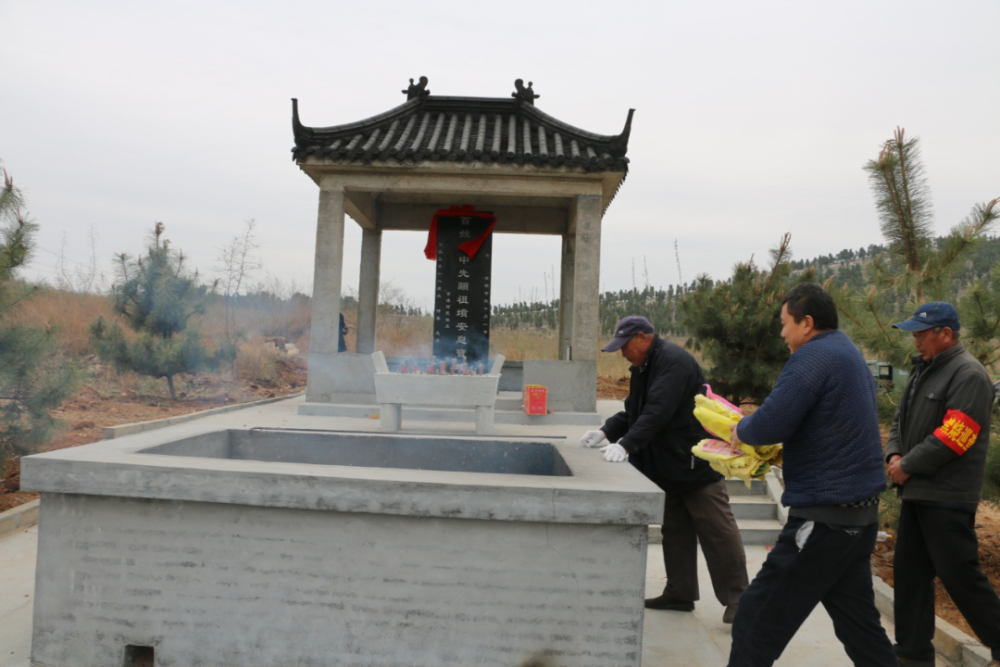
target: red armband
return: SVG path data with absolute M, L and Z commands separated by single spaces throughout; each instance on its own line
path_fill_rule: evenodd
M 932 433 L 947 446 L 960 456 L 966 452 L 976 441 L 982 427 L 973 419 L 961 411 L 957 410 L 948 410 L 941 426 Z

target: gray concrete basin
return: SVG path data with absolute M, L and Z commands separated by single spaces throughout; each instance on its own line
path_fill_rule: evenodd
M 553 442 L 452 437 L 431 439 L 416 436 L 344 431 L 305 431 L 257 428 L 220 430 L 142 449 L 137 453 L 164 455 L 327 465 L 528 475 L 569 476 L 571 472 Z
M 501 437 L 479 438 L 260 428 L 237 428 L 196 422 L 22 459 L 22 485 L 42 493 L 32 646 L 32 663 L 49 667 L 127 667 L 151 656 L 157 667 L 315 667 L 331 665 L 427 666 L 454 665 L 638 666 L 641 655 L 648 524 L 662 520 L 662 492 L 627 464 L 607 464 L 598 452 L 561 439 Z

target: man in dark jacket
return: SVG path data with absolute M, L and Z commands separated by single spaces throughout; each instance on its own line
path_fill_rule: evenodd
M 658 337 L 646 317 L 630 316 L 619 321 L 614 339 L 602 349 L 607 352 L 619 351 L 632 365 L 629 397 L 625 400 L 625 410 L 608 419 L 600 431 L 589 431 L 580 440 L 585 446 L 596 447 L 606 438 L 612 443 L 603 448 L 606 460 L 613 462 L 628 461 L 666 492 L 662 544 L 667 580 L 663 595 L 645 601 L 647 609 L 692 611 L 699 594 L 697 575 L 697 544 L 701 543 L 717 599 L 726 607 L 722 621 L 732 623 L 737 611 L 739 599 L 748 582 L 743 544 L 730 507 L 724 479 L 703 460 L 693 456 L 691 450 L 700 440 L 711 437 L 693 415 L 695 395 L 703 392 L 704 377 L 695 359 L 680 347 Z
M 338 348 L 338 352 L 347 352 L 346 337 L 348 330 L 342 311 L 339 315 L 339 325 Z
M 894 561 L 896 650 L 901 665 L 934 665 L 934 579 L 936 575 L 983 644 L 991 648 L 994 661 L 1000 660 L 1000 600 L 979 565 L 977 538 L 974 525 L 984 479 L 994 389 L 986 369 L 959 342 L 960 321 L 953 305 L 936 301 L 919 307 L 911 319 L 892 326 L 912 333 L 919 354 L 913 357 L 913 370 L 905 387 L 886 448 L 889 479 L 900 487 L 902 503 Z
M 869 667 L 896 667 L 896 658 L 875 606 L 870 560 L 876 542 L 879 494 L 886 488 L 874 379 L 860 351 L 839 328 L 837 310 L 830 295 L 817 284 L 799 284 L 787 292 L 781 308 L 782 335 L 792 353 L 768 397 L 755 413 L 742 419 L 732 431 L 732 443 L 759 446 L 783 443 L 784 506 L 790 507 L 788 521 L 758 574 L 745 592 L 734 625 L 729 667 L 767 667 L 773 664 L 817 604 L 822 603 L 831 618 L 837 636 L 855 665 Z

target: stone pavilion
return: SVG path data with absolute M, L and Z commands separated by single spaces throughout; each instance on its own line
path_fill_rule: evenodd
M 524 360 L 522 383 L 548 386 L 550 410 L 594 413 L 596 403 L 596 360 L 599 349 L 599 273 L 602 218 L 628 173 L 627 151 L 634 109 L 629 111 L 621 133 L 606 136 L 577 128 L 538 109 L 532 84 L 515 81 L 515 90 L 506 97 L 487 98 L 431 95 L 426 76 L 404 89 L 405 103 L 361 121 L 326 127 L 310 127 L 301 123 L 297 100 L 293 100 L 294 161 L 319 187 L 319 194 L 307 404 L 374 404 L 373 366 L 369 355 L 375 348 L 382 232 L 396 230 L 427 230 L 436 210 L 469 205 L 496 214 L 495 233 L 558 235 L 562 237 L 558 361 Z M 338 353 L 338 321 L 342 283 L 345 216 L 350 216 L 363 229 L 356 353 Z

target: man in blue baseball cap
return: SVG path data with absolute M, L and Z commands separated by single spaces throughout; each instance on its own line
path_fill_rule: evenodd
M 943 327 L 951 328 L 954 332 L 958 332 L 960 328 L 960 323 L 957 311 L 952 304 L 945 302 L 931 302 L 918 307 L 912 317 L 908 320 L 891 325 L 895 328 L 909 332 L 919 332 L 934 328 Z
M 587 431 L 580 440 L 585 446 L 596 447 L 609 440 L 602 450 L 608 462 L 621 462 L 627 460 L 666 493 L 662 544 L 667 583 L 662 595 L 645 601 L 646 609 L 692 612 L 699 597 L 697 570 L 697 549 L 700 542 L 707 563 L 716 597 L 725 608 L 723 622 L 732 624 L 737 612 L 739 599 L 748 582 L 743 544 L 730 506 L 724 478 L 712 469 L 707 461 L 694 457 L 690 451 L 699 441 L 710 437 L 693 415 L 695 394 L 703 393 L 704 376 L 695 359 L 684 349 L 657 336 L 651 323 L 644 316 L 626 316 L 617 323 L 613 339 L 601 349 L 606 352 L 619 351 L 631 364 L 630 394 L 625 401 L 625 409 L 608 419 L 600 430 Z
M 991 648 L 994 664 L 1000 661 L 1000 598 L 980 568 L 975 519 L 984 480 L 994 388 L 986 369 L 960 343 L 960 319 L 954 305 L 934 301 L 918 307 L 911 318 L 892 327 L 912 333 L 918 354 L 913 357 L 913 369 L 905 386 L 886 447 L 889 479 L 898 486 L 902 501 L 894 560 L 896 651 L 900 666 L 932 666 L 936 663 L 933 645 L 935 597 L 934 580 L 936 575 L 983 644 Z

